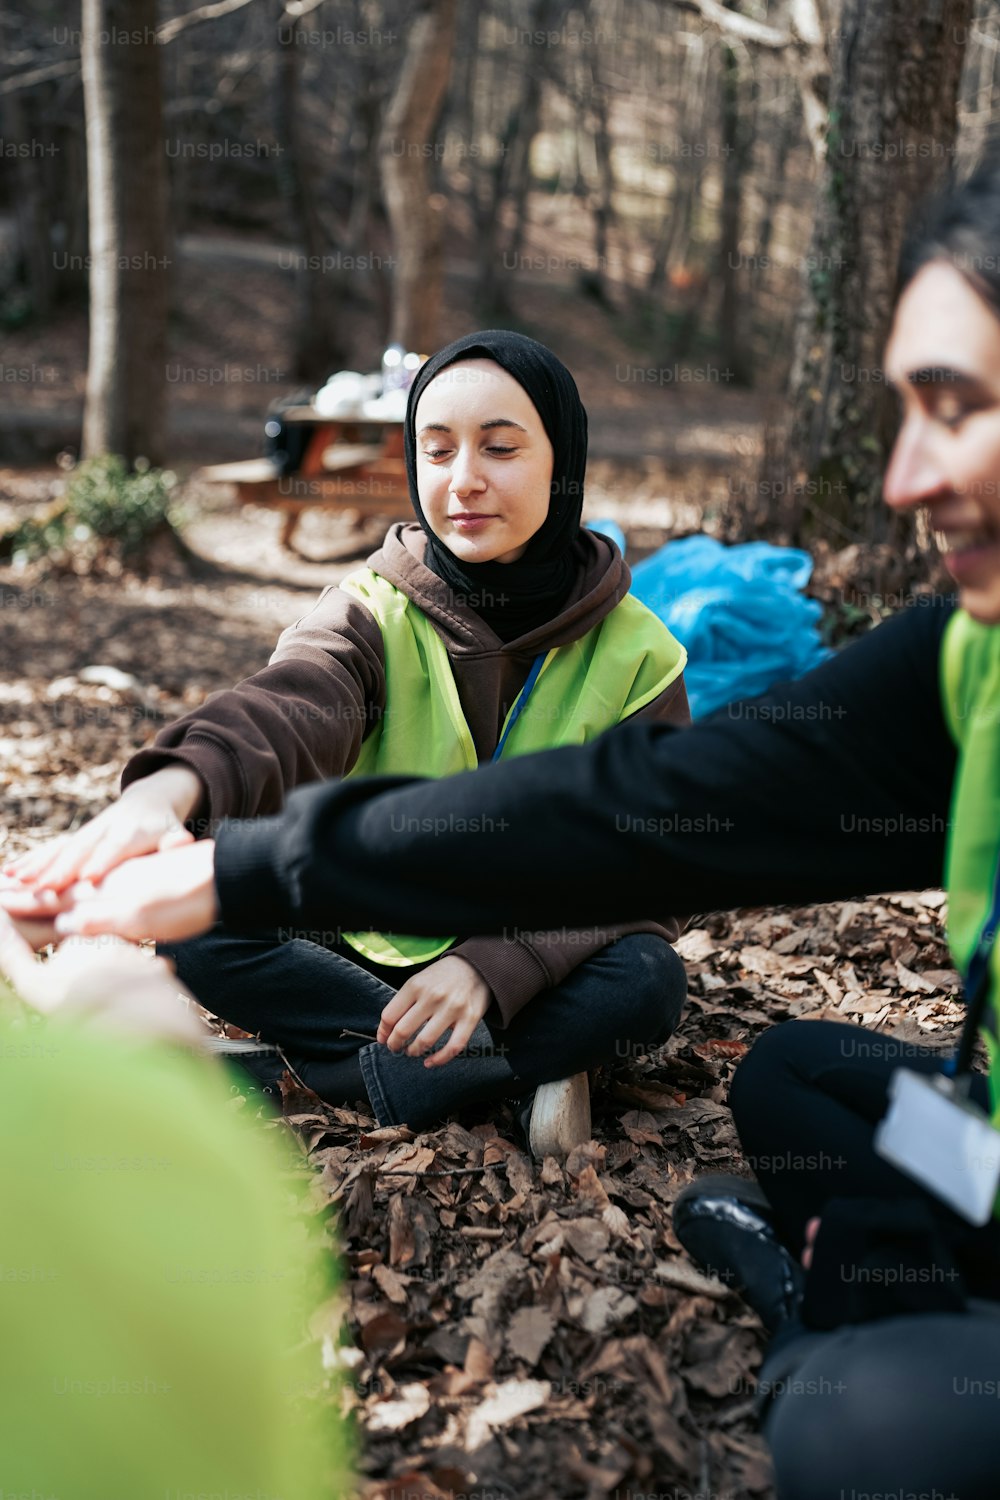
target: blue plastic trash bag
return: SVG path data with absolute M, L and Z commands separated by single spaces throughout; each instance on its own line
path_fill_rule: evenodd
M 798 678 L 833 654 L 820 643 L 817 626 L 821 611 L 820 603 L 801 596 L 813 568 L 809 553 L 759 542 L 728 547 L 709 537 L 693 536 L 669 543 L 633 568 L 632 593 L 657 614 L 687 649 L 689 657 L 685 678 L 693 718 L 701 718 L 737 699 L 759 695 L 778 680 Z

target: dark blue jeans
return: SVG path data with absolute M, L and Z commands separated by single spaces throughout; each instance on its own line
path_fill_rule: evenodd
M 672 946 L 654 934 L 631 934 L 604 948 L 573 971 L 561 985 L 541 991 L 504 1029 L 493 1011 L 477 1028 L 463 1054 L 439 1068 L 425 1069 L 422 1058 L 412 1058 L 340 1033 L 345 1029 L 375 1035 L 383 1007 L 413 970 L 361 965 L 358 953 L 272 932 L 249 938 L 219 930 L 169 949 L 182 980 L 211 1012 L 281 1048 L 292 1070 L 323 1099 L 344 1104 L 344 1061 L 356 1057 L 378 1123 L 422 1127 L 464 1107 L 498 1098 L 529 1093 L 540 1084 L 631 1055 L 637 1048 L 665 1042 L 676 1026 L 686 995 L 686 972 Z

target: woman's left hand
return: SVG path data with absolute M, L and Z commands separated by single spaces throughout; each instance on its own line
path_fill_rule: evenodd
M 492 1001 L 491 989 L 471 964 L 458 955 L 446 955 L 407 980 L 382 1012 L 376 1041 L 386 1044 L 391 1052 L 406 1051 L 411 1057 L 426 1054 L 450 1027 L 451 1035 L 445 1046 L 425 1059 L 425 1067 L 442 1066 L 460 1054 L 467 1044 L 476 1026 L 484 1017 Z

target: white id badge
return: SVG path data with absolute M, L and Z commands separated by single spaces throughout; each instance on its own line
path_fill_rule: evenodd
M 890 1109 L 875 1131 L 875 1148 L 879 1155 L 927 1189 L 974 1225 L 983 1226 L 991 1219 L 1000 1184 L 1000 1136 L 981 1109 L 955 1090 L 954 1080 L 942 1075 L 926 1076 L 901 1068 L 894 1071 L 889 1084 Z

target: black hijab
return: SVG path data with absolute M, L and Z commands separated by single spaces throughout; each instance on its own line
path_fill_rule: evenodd
M 545 346 L 525 336 L 502 329 L 472 333 L 446 346 L 421 366 L 410 389 L 405 424 L 405 455 L 411 502 L 428 538 L 424 564 L 465 600 L 502 640 L 511 641 L 556 617 L 573 587 L 577 566 L 575 543 L 579 535 L 587 451 L 587 416 L 571 373 Z M 417 489 L 415 412 L 421 395 L 434 376 L 452 364 L 476 358 L 490 359 L 520 383 L 535 407 L 554 451 L 549 512 L 520 559 L 507 564 L 492 562 L 473 564 L 463 563 L 434 535 L 423 513 Z

